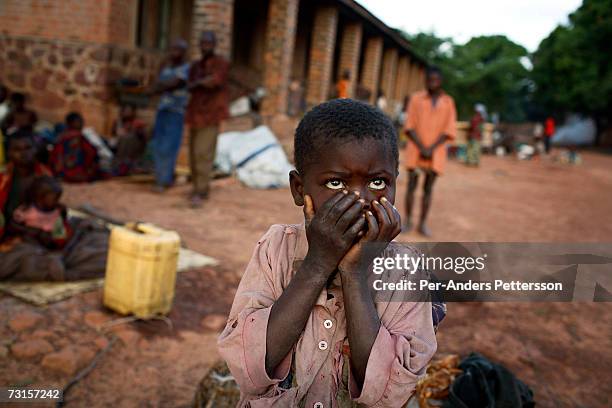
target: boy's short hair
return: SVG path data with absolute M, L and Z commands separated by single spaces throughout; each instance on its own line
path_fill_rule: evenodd
M 302 175 L 306 166 L 313 161 L 316 150 L 332 140 L 363 140 L 367 138 L 371 138 L 386 144 L 397 164 L 399 159 L 396 130 L 391 121 L 382 111 L 365 103 L 350 99 L 335 99 L 316 106 L 306 113 L 296 129 L 294 143 L 294 162 L 297 169 Z

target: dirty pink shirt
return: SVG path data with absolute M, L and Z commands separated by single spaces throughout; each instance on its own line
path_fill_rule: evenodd
M 241 390 L 240 407 L 293 407 L 301 406 L 317 408 L 338 407 L 336 397 L 340 389 L 348 389 L 350 398 L 355 402 L 370 407 L 400 407 L 412 396 L 417 382 L 437 348 L 430 302 L 376 301 L 376 308 L 381 320 L 381 326 L 369 356 L 363 386 L 360 391 L 348 368 L 348 384 L 343 384 L 343 363 L 349 360 L 342 357 L 349 353 L 345 315 L 341 287 L 332 285 L 321 293 L 294 348 L 277 367 L 273 376 L 269 378 L 265 366 L 267 324 L 272 305 L 279 298 L 307 253 L 308 245 L 303 225 L 274 225 L 258 242 L 237 291 L 227 324 L 218 341 L 220 354 L 226 361 Z M 385 251 L 388 256 L 410 252 L 409 248 L 392 242 Z M 290 387 L 280 387 L 291 371 L 295 377 Z M 290 370 L 294 353 L 294 370 Z

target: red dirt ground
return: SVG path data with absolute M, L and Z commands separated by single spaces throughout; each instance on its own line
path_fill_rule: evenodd
M 231 178 L 214 181 L 211 199 L 202 210 L 191 210 L 186 204 L 187 186 L 178 187 L 164 195 L 151 194 L 149 185 L 116 180 L 88 185 L 66 186 L 65 202 L 73 207 L 88 202 L 119 219 L 144 220 L 178 231 L 188 247 L 219 259 L 220 267 L 193 270 L 179 274 L 174 308 L 169 317 L 175 326 L 172 331 L 162 322 L 138 322 L 120 326 L 116 332 L 121 341 L 115 344 L 90 375 L 77 384 L 67 396 L 68 406 L 141 406 L 162 407 L 189 405 L 198 381 L 217 358 L 215 318 L 227 314 L 237 283 L 256 241 L 272 223 L 293 223 L 301 221 L 301 210 L 293 205 L 288 190 L 259 191 L 247 189 Z M 446 174 L 436 182 L 431 224 L 435 241 L 612 242 L 612 156 L 588 152 L 583 154 L 584 164 L 579 166 L 562 165 L 549 160 L 522 162 L 509 158 L 484 157 L 480 169 L 471 169 L 451 161 Z M 457 353 L 464 355 L 476 350 L 503 364 L 533 388 L 539 407 L 608 407 L 612 400 L 612 317 L 610 304 L 576 303 L 490 303 L 486 304 L 449 304 L 449 314 L 438 331 L 439 353 Z M 63 386 L 71 376 L 41 365 L 42 355 L 17 359 L 15 355 L 16 345 L 35 338 L 45 338 L 55 351 L 68 346 L 80 367 L 105 343 L 105 337 L 90 327 L 117 316 L 101 307 L 101 291 L 93 291 L 41 309 L 0 294 L 0 385 L 30 384 Z M 36 312 L 43 316 L 33 327 L 19 331 L 11 328 L 8 322 L 20 312 Z M 403 173 L 399 181 L 398 198 L 404 195 L 406 178 Z M 399 237 L 407 242 L 423 240 L 417 234 L 410 234 Z

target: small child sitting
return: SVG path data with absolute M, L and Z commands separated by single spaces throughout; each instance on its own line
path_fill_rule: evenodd
M 84 120 L 81 114 L 74 112 L 70 112 L 66 117 L 66 129 L 60 136 L 51 153 L 50 160 L 50 165 L 54 174 L 59 177 L 68 182 L 91 182 L 100 177 L 99 158 L 96 148 L 89 142 L 83 133 Z
M 32 239 L 49 249 L 60 249 L 64 247 L 71 235 L 71 229 L 67 217 L 66 207 L 60 203 L 62 188 L 59 182 L 51 176 L 40 176 L 33 181 L 26 193 L 26 201 L 15 210 L 12 215 L 12 221 L 10 229 L 13 234 L 21 236 L 26 239 Z
M 127 175 L 135 171 L 139 170 L 139 165 L 142 158 L 145 153 L 147 144 L 146 124 L 138 118 L 136 108 L 131 105 L 123 105 L 120 110 L 119 119 L 113 124 L 113 136 L 110 141 L 110 145 L 114 152 L 113 169 L 114 175 L 119 176 Z

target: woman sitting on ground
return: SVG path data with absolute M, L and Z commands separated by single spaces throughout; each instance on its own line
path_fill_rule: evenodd
M 53 221 L 53 225 L 57 226 L 57 218 L 53 220 L 54 215 L 44 222 L 40 219 L 46 209 L 53 212 L 62 208 L 56 203 L 59 198 L 52 188 L 48 195 L 43 188 L 35 188 L 32 184 L 41 176 L 50 176 L 50 170 L 36 161 L 34 145 L 30 134 L 26 132 L 19 132 L 9 139 L 8 152 L 8 163 L 6 171 L 0 174 L 0 280 L 23 281 L 64 281 L 100 277 L 105 273 L 108 244 L 108 231 L 84 220 L 70 219 L 71 234 L 66 234 L 64 243 L 60 233 L 51 236 L 41 233 L 24 237 L 23 230 L 17 232 L 18 226 L 42 229 L 48 229 L 48 221 Z M 40 208 L 33 210 L 26 199 L 26 192 L 41 191 L 45 194 L 34 200 Z

